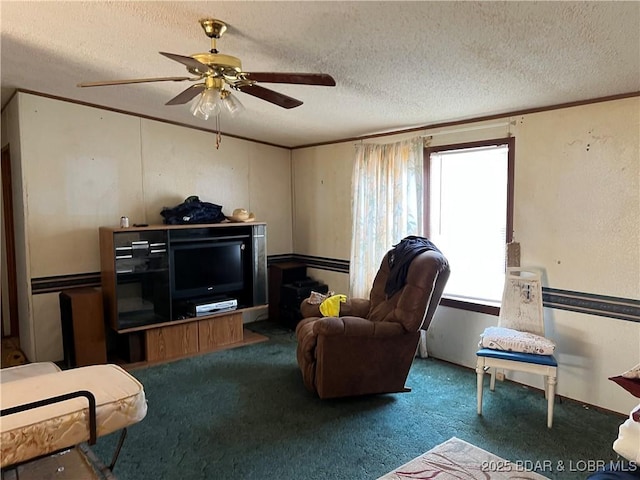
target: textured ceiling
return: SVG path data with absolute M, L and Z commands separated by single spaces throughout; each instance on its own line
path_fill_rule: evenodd
M 298 146 L 475 117 L 640 91 L 640 2 L 368 2 L 267 2 L 135 2 L 24 2 L 3 0 L 0 4 L 1 45 L 0 70 L 3 107 L 16 89 L 34 91 L 205 128 L 213 128 L 213 124 L 190 116 L 188 106 L 163 105 L 190 84 L 170 82 L 88 88 L 76 88 L 77 82 L 147 77 L 188 76 L 185 67 L 158 54 L 159 50 L 185 55 L 208 51 L 210 45 L 197 20 L 212 16 L 228 23 L 229 30 L 218 42 L 219 52 L 241 58 L 244 71 L 309 72 L 329 73 L 336 79 L 337 87 L 261 84 L 305 102 L 291 111 L 237 92 L 247 111 L 239 118 L 221 117 L 222 132 L 285 146 Z

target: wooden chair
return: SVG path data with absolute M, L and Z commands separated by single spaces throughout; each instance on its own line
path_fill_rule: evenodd
M 545 337 L 540 273 L 520 268 L 508 268 L 506 275 L 498 326 L 486 328 L 481 336 L 480 349 L 476 352 L 477 358 L 476 372 L 477 376 L 477 414 L 482 415 L 483 386 L 485 370 L 491 374 L 490 385 L 491 392 L 495 389 L 496 372 L 498 369 L 524 372 L 542 375 L 544 379 L 544 390 L 548 405 L 547 410 L 547 427 L 552 428 L 555 391 L 558 364 L 554 356 L 555 344 Z

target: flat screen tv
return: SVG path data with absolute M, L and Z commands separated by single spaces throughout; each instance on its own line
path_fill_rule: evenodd
M 193 243 L 176 244 L 171 247 L 172 277 L 172 298 L 177 299 L 186 299 L 210 297 L 219 297 L 229 293 L 243 290 L 245 286 L 244 270 L 244 257 L 245 247 L 243 241 L 219 241 L 221 242 Z

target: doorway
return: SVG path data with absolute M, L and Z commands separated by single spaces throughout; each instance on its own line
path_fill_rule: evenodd
M 2 251 L 2 284 L 7 286 L 2 288 L 1 317 L 2 337 L 10 337 L 19 344 L 19 329 L 17 283 L 15 252 L 14 218 L 13 211 L 13 194 L 11 170 L 11 161 L 9 144 L 0 151 L 0 163 L 2 194 L 2 216 L 3 220 L 2 229 L 2 243 L 4 247 Z

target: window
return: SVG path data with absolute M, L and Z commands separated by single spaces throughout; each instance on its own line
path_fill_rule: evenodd
M 451 264 L 451 275 L 445 289 L 443 304 L 466 308 L 460 304 L 481 305 L 495 305 L 500 302 L 503 287 L 506 257 L 505 245 L 512 240 L 514 138 L 427 148 L 425 152 L 425 222 L 426 234 L 442 251 Z M 487 310 L 466 306 L 474 310 L 497 313 L 491 309 Z

